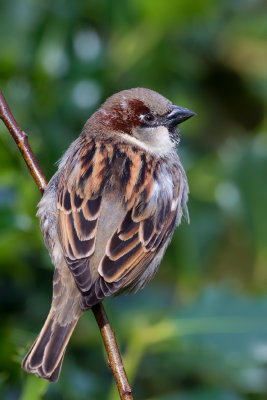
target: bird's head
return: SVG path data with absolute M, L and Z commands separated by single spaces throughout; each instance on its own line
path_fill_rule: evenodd
M 177 126 L 182 122 L 196 114 L 186 108 L 174 105 L 166 98 L 154 91 L 143 88 L 136 88 L 118 92 L 107 99 L 94 115 L 93 117 L 97 124 L 101 126 L 101 131 L 107 136 L 118 135 L 129 142 L 142 147 L 152 153 L 162 154 L 166 153 L 175 147 L 179 141 L 179 132 Z

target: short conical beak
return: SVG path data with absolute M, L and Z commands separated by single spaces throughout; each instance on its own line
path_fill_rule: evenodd
M 181 123 L 185 121 L 196 114 L 196 113 L 186 108 L 174 105 L 172 106 L 172 110 L 167 116 L 167 124 L 169 128 L 176 126 Z

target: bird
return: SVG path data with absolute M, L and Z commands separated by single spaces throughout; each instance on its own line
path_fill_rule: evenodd
M 26 371 L 53 382 L 58 380 L 67 344 L 80 317 L 84 312 L 111 295 L 134 292 L 142 288 L 155 274 L 173 234 L 175 227 L 179 225 L 183 214 L 189 223 L 187 204 L 189 189 L 186 174 L 180 160 L 177 150 L 180 140 L 178 125 L 194 115 L 193 111 L 176 105 L 160 94 L 150 89 L 142 88 L 135 88 L 120 91 L 108 98 L 86 122 L 80 135 L 70 146 L 59 162 L 58 169 L 49 182 L 39 203 L 37 212 L 45 244 L 55 267 L 53 278 L 53 296 L 50 311 L 39 335 L 22 362 L 22 366 Z

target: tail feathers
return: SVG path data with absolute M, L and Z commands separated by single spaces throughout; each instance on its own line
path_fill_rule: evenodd
M 22 363 L 22 367 L 28 372 L 33 373 L 39 377 L 54 382 L 58 380 L 65 351 L 67 345 L 78 320 L 78 317 L 65 325 L 61 325 L 55 318 L 55 314 L 50 311 L 46 321 L 38 337 L 25 357 Z

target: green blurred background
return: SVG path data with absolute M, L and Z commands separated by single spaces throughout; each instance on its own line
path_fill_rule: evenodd
M 193 109 L 198 115 L 181 126 L 182 138 L 179 152 L 187 172 L 191 191 L 189 206 L 191 225 L 184 223 L 177 230 L 155 279 L 141 293 L 105 300 L 105 305 L 116 332 L 136 399 L 159 400 L 254 400 L 267 399 L 267 45 L 267 2 L 263 0 L 165 0 L 71 1 L 1 0 L 0 5 L 0 86 L 20 126 L 29 134 L 30 142 L 46 176 L 50 178 L 56 169 L 55 162 L 78 135 L 85 121 L 106 97 L 122 89 L 141 86 L 157 90 L 175 103 Z M 51 385 L 23 372 L 20 367 L 21 360 L 42 326 L 50 305 L 52 272 L 53 268 L 43 242 L 35 213 L 40 194 L 5 126 L 0 123 L 0 336 L 0 398 L 11 400 L 61 399 L 72 400 L 94 399 L 113 400 L 118 398 L 109 369 L 98 329 L 90 311 L 83 316 L 70 342 L 59 382 Z

